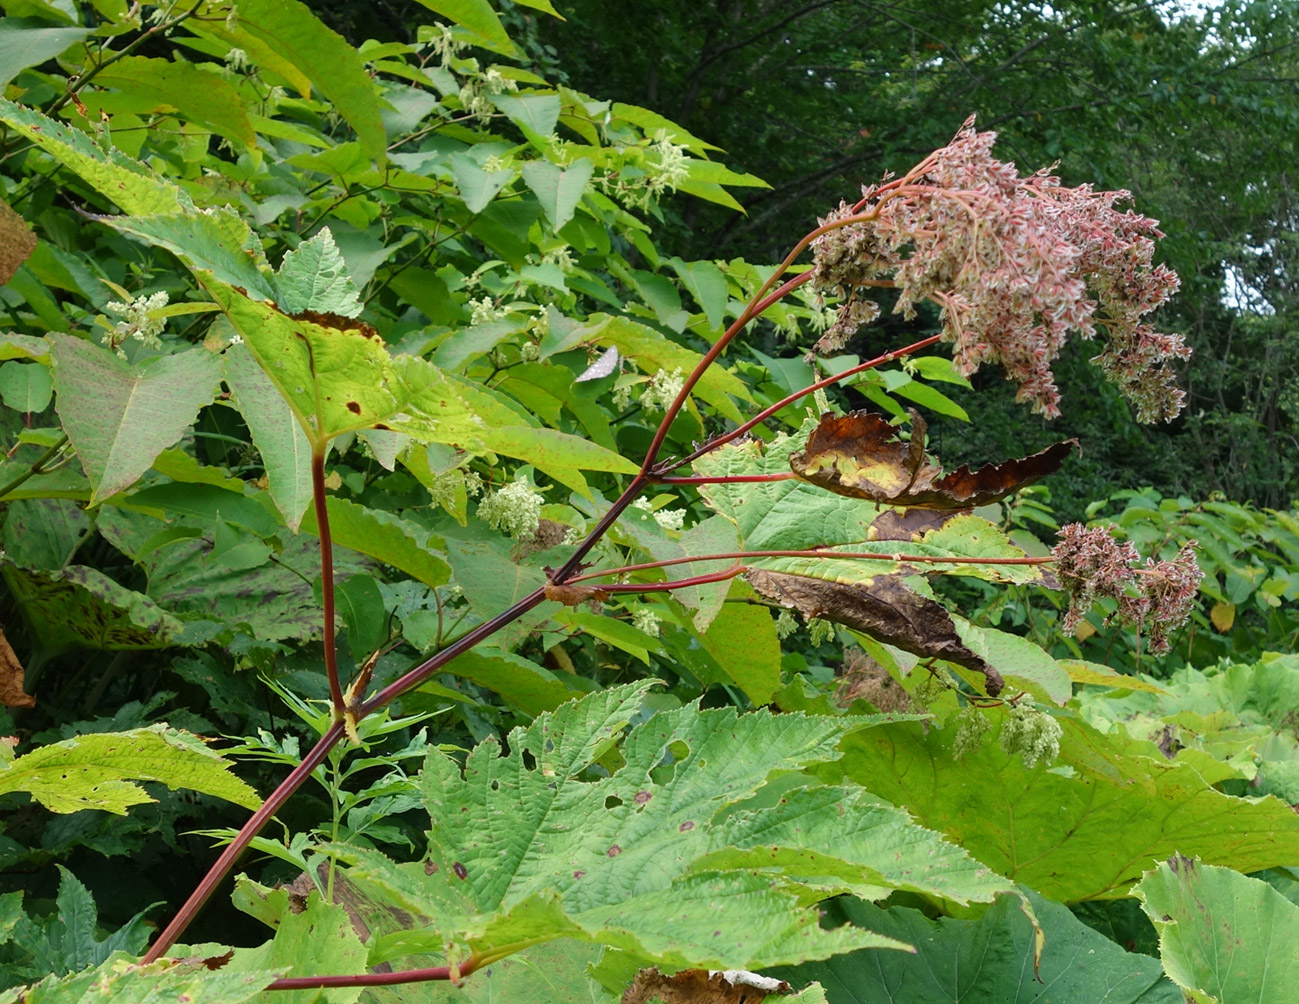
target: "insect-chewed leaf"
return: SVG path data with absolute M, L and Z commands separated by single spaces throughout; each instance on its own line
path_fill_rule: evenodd
M 911 590 L 899 575 L 877 575 L 867 584 L 847 585 L 806 576 L 781 573 L 754 568 L 747 573 L 747 578 L 757 591 L 768 598 L 794 608 L 808 618 L 823 618 L 861 631 L 920 657 L 938 657 L 981 673 L 985 677 L 987 693 L 994 696 L 1002 690 L 1004 682 L 998 671 L 964 644 L 951 617 L 942 605 Z
M 837 759 L 843 737 L 868 723 L 846 718 L 685 707 L 663 712 L 634 728 L 621 743 L 621 767 L 592 780 L 589 767 L 605 757 L 636 713 L 650 680 L 572 700 L 509 734 L 506 749 L 492 738 L 476 747 L 462 765 L 441 751 L 430 754 L 421 777 L 425 805 L 434 823 L 425 861 L 398 865 L 376 851 L 355 847 L 337 848 L 362 899 L 389 907 L 365 922 L 388 945 L 404 940 L 462 958 L 470 951 L 482 957 L 535 931 L 613 946 L 673 967 L 756 968 L 787 958 L 824 958 L 859 945 L 905 947 L 859 927 L 822 930 L 810 903 L 844 892 L 876 900 L 899 888 L 964 902 L 988 902 L 1011 885 L 936 833 L 914 826 L 904 811 L 881 802 L 862 788 L 813 784 L 785 791 L 779 800 L 753 796 L 774 776 Z M 409 914 L 406 932 L 391 931 L 392 907 Z
M 18 757 L 0 771 L 0 792 L 25 791 L 54 812 L 68 813 L 90 808 L 123 814 L 130 805 L 155 801 L 135 782 L 158 781 L 173 789 L 185 788 L 220 797 L 252 809 L 261 803 L 253 789 L 228 772 L 232 764 L 204 746 L 199 737 L 161 724 L 121 733 L 88 734 L 39 748 Z
M 946 510 L 969 508 L 994 502 L 1056 471 L 1077 444 L 1075 440 L 1063 441 L 1029 457 L 986 466 L 972 472 L 967 465 L 945 475 L 938 465 L 927 462 L 924 447 L 926 424 L 916 411 L 911 410 L 912 434 L 910 443 L 903 443 L 882 415 L 861 411 L 840 417 L 826 414 L 809 437 L 804 450 L 789 457 L 791 469 L 802 479 L 842 495 L 913 508 Z

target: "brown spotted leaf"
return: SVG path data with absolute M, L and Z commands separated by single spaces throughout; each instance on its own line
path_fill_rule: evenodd
M 910 589 L 898 574 L 877 575 L 867 584 L 844 584 L 806 576 L 781 573 L 754 568 L 746 574 L 750 584 L 763 596 L 799 611 L 806 618 L 823 618 L 863 632 L 878 640 L 924 658 L 937 657 L 978 672 L 985 677 L 987 693 L 995 697 L 1002 690 L 1004 682 L 998 671 L 963 643 L 948 612 L 941 604 Z
M 912 508 L 944 510 L 965 509 L 998 501 L 1015 491 L 1057 471 L 1077 443 L 1073 440 L 1060 442 L 1029 457 L 971 470 L 966 465 L 948 474 L 927 458 L 924 449 L 926 424 L 916 411 L 911 411 L 912 433 L 910 442 L 901 442 L 895 429 L 879 414 L 859 410 L 842 417 L 826 414 L 809 437 L 803 452 L 790 455 L 790 465 L 797 477 L 841 495 Z

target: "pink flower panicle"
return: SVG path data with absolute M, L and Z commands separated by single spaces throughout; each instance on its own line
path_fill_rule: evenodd
M 1140 320 L 1175 293 L 1180 280 L 1168 267 L 1153 264 L 1154 240 L 1162 236 L 1155 220 L 1113 208 L 1131 197 L 1127 191 L 1095 192 L 1088 185 L 1068 189 L 1046 170 L 1027 176 L 991 155 L 995 132 L 976 132 L 970 119 L 949 145 L 933 154 L 904 177 L 865 188 L 857 215 L 846 203 L 821 221 L 822 225 L 857 216 L 864 218 L 820 234 L 813 242 L 816 288 L 849 298 L 840 320 L 852 324 L 851 305 L 861 285 L 890 275 L 900 294 L 895 310 L 910 318 L 923 299 L 940 305 L 945 338 L 953 344 L 957 370 L 968 376 L 985 362 L 998 363 L 1019 386 L 1019 397 L 1050 418 L 1059 414 L 1059 392 L 1050 369 L 1071 331 L 1091 340 L 1100 328 L 1106 333 L 1107 347 L 1093 360 L 1135 405 L 1141 421 L 1174 418 L 1184 403 L 1168 363 L 1190 355 L 1180 335 L 1158 334 Z
M 1147 560 L 1144 567 L 1137 567 L 1140 558 L 1133 544 L 1115 539 L 1104 526 L 1088 528 L 1076 523 L 1065 526 L 1053 551 L 1057 574 L 1070 601 L 1061 628 L 1073 634 L 1097 597 L 1115 598 L 1118 605 L 1112 617 L 1134 626 L 1149 623 L 1149 650 L 1156 655 L 1170 650 L 1170 634 L 1188 621 L 1203 573 L 1196 560 L 1194 543 L 1186 543 L 1174 558 L 1164 561 Z

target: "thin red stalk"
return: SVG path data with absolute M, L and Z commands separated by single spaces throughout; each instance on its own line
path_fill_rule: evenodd
M 145 964 L 156 961 L 174 944 L 234 865 L 239 856 L 264 825 L 325 759 L 329 752 L 343 735 L 343 724 L 335 721 L 321 737 L 300 763 L 268 797 L 262 805 L 247 821 L 233 840 L 224 850 L 169 924 L 158 937 L 143 958 Z
M 1053 562 L 1053 557 L 1025 557 L 983 558 L 965 556 L 908 555 L 904 553 L 852 552 L 817 550 L 751 550 L 682 557 L 638 564 L 591 572 L 568 581 L 570 585 L 592 579 L 697 562 L 772 557 L 835 558 L 873 560 L 907 563 L 1000 565 L 1038 565 Z M 602 587 L 607 591 L 621 588 L 615 585 Z M 657 587 L 665 584 L 649 584 Z
M 746 567 L 738 564 L 722 572 L 713 573 L 690 577 L 684 579 L 653 583 L 637 583 L 615 584 L 600 587 L 604 593 L 635 593 L 669 591 L 731 579 L 744 572 Z
M 757 475 L 733 475 L 713 477 L 705 476 L 684 476 L 680 477 L 662 476 L 651 476 L 650 480 L 656 484 L 680 485 L 775 482 L 794 479 L 798 476 L 792 472 Z
M 440 966 L 427 968 L 387 973 L 372 973 L 326 976 L 313 976 L 277 979 L 268 986 L 267 990 L 319 989 L 323 988 L 387 986 L 419 982 L 452 980 L 453 976 L 452 967 Z M 466 976 L 474 970 L 472 960 L 458 969 L 455 976 Z
M 943 335 L 937 334 L 882 355 L 832 376 L 827 377 L 791 394 L 760 412 L 752 418 L 731 431 L 713 438 L 684 458 L 672 461 L 672 466 L 662 470 L 672 470 L 688 464 L 714 449 L 741 436 L 784 408 L 803 397 L 857 374 L 914 353 L 939 341 Z
M 325 483 L 325 456 L 327 445 L 313 450 L 311 464 L 313 499 L 321 551 L 321 581 L 324 635 L 323 640 L 323 654 L 335 719 L 341 719 L 345 711 L 345 702 L 337 668 L 335 626 L 335 599 L 332 539 L 327 509 L 327 491 Z
M 545 599 L 544 589 L 537 589 L 500 614 L 466 633 L 446 648 L 440 651 L 359 705 L 356 710 L 357 720 L 361 719 L 417 686 L 447 663 L 498 631 L 537 605 Z
M 795 288 L 811 279 L 815 273 L 810 270 L 786 282 L 772 292 L 775 282 L 789 269 L 800 254 L 818 237 L 837 228 L 874 219 L 882 205 L 898 193 L 892 191 L 879 200 L 869 213 L 852 215 L 823 224 L 810 232 L 799 241 L 758 290 L 748 306 L 705 355 L 686 379 L 681 390 L 667 411 L 645 457 L 642 467 L 642 474 L 650 471 L 671 425 L 694 387 L 707 369 L 720 355 L 726 346 L 745 325 Z
M 598 542 L 626 508 L 631 504 L 647 482 L 646 476 L 642 473 L 635 476 L 628 486 L 599 521 L 573 554 L 550 579 L 553 583 L 564 584 L 581 565 L 583 559 Z M 670 419 L 666 414 L 660 426 L 660 432 L 664 432 Z

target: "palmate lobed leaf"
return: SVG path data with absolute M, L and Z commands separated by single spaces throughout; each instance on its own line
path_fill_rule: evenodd
M 346 881 L 431 927 L 424 947 L 489 957 L 535 938 L 537 931 L 601 943 L 676 966 L 744 968 L 829 955 L 855 947 L 905 947 L 856 928 L 822 931 L 810 904 L 845 890 L 878 899 L 899 888 L 962 903 L 990 900 L 1011 886 L 942 838 L 913 824 L 904 813 L 853 787 L 811 785 L 767 796 L 759 792 L 772 777 L 838 758 L 838 742 L 859 725 L 840 718 L 686 707 L 657 715 L 628 733 L 615 754 L 611 750 L 653 681 L 590 694 L 509 733 L 507 754 L 492 739 L 474 748 L 463 767 L 441 752 L 427 758 L 421 784 L 432 824 L 425 861 L 400 866 L 375 851 L 338 848 L 351 865 Z M 623 764 L 601 780 L 584 780 L 586 769 L 595 761 Z
M 120 733 L 88 734 L 39 748 L 0 766 L 0 792 L 25 791 L 54 812 L 67 813 L 92 808 L 124 815 L 130 805 L 155 801 L 135 782 L 144 781 L 162 782 L 171 788 L 186 788 L 225 799 L 248 808 L 256 808 L 261 802 L 249 786 L 229 772 L 232 764 L 207 748 L 197 736 L 161 724 Z

